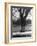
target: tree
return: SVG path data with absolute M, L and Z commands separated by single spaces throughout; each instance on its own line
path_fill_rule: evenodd
M 26 7 L 24 8 L 20 8 L 19 12 L 20 10 L 20 12 L 21 24 L 21 31 L 19 32 L 22 32 L 26 30 L 22 27 L 25 27 L 26 23 L 26 19 L 28 15 L 28 14 L 32 8 L 33 7 Z M 25 16 L 23 18 L 24 10 L 25 12 Z

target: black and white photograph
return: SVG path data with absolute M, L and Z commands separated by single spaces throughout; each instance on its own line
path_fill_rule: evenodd
M 11 6 L 11 38 L 16 38 L 20 37 L 18 38 L 23 37 L 32 37 L 32 17 L 33 7 L 23 7 L 15 6 Z
M 21 43 L 27 42 L 31 42 L 35 41 L 35 33 L 36 35 L 35 31 L 36 33 L 35 26 L 35 22 L 36 18 L 34 17 L 36 16 L 35 11 L 35 4 L 31 4 L 19 3 L 21 4 L 17 3 L 8 3 L 6 6 L 6 41 L 12 43 L 19 43 L 23 42 Z

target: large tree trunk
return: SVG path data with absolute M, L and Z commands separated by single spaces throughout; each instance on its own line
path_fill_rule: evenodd
M 23 17 L 24 11 L 24 9 L 20 9 L 20 13 L 21 23 L 21 31 L 19 32 L 23 32 L 24 30 L 24 25 L 25 25 L 24 21 L 25 21 Z

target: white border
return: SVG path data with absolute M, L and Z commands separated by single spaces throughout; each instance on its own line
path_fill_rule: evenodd
M 35 41 L 35 5 L 31 5 L 27 4 L 23 5 L 24 4 L 20 5 L 22 4 L 11 4 L 7 5 L 9 6 L 9 42 L 11 43 L 22 42 L 34 41 Z M 10 39 L 11 35 L 11 31 L 10 33 L 11 29 L 11 26 L 10 28 L 11 24 L 11 20 L 10 22 L 11 17 L 10 13 L 11 14 L 10 10 L 10 6 L 20 6 L 29 7 L 33 7 L 33 11 L 32 22 L 32 28 L 33 26 L 32 31 L 32 39 L 30 38 L 31 39 L 27 38 L 26 39 L 24 38 L 19 39 L 21 38 L 16 39 L 18 38 L 15 39 L 10 40 L 12 39 Z

